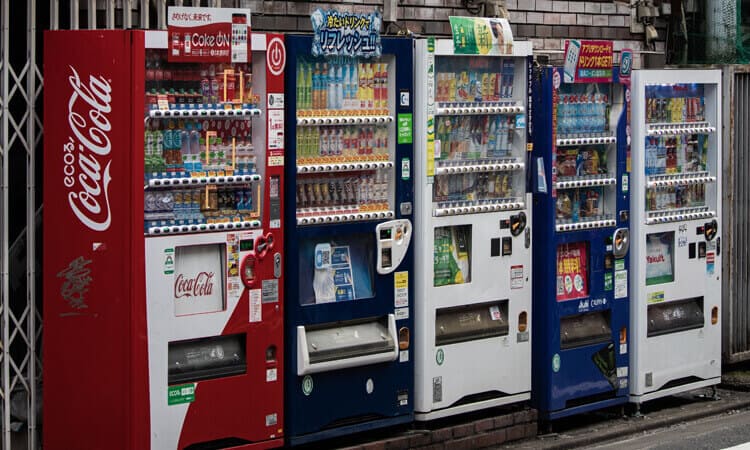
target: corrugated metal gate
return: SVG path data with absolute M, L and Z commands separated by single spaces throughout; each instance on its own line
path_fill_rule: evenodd
M 723 66 L 724 127 L 723 134 L 723 206 L 724 216 L 722 222 L 723 248 L 724 252 L 722 276 L 723 280 L 723 327 L 723 360 L 728 363 L 750 360 L 750 144 L 750 67 L 737 65 Z
M 35 0 L 22 1 L 0 0 L 0 106 L 0 209 L 3 213 L 0 217 L 0 449 L 38 449 L 41 444 L 41 385 L 42 381 L 41 348 L 42 319 L 40 274 L 41 270 L 41 185 L 37 184 L 36 176 L 41 174 L 42 134 L 41 106 L 43 81 L 42 66 L 42 31 L 46 29 L 111 28 L 165 28 L 167 5 L 247 7 L 245 0 L 51 0 L 47 1 Z M 82 432 L 93 424 L 81 424 Z M 47 224 L 54 224 L 54 218 L 47 218 Z M 71 398 L 71 408 L 76 401 Z

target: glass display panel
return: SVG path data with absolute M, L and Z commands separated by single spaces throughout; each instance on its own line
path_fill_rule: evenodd
M 558 138 L 578 136 L 582 135 L 593 136 L 611 135 L 610 114 L 611 107 L 610 103 L 612 96 L 611 85 L 603 83 L 562 83 L 560 87 L 556 107 L 556 129 Z
M 434 231 L 434 270 L 433 274 L 434 286 L 441 286 L 467 283 L 471 282 L 471 259 L 472 225 L 459 225 L 457 226 L 437 227 Z
M 236 334 L 234 335 L 211 337 L 185 341 L 172 342 L 168 343 L 168 384 L 172 385 L 179 383 L 191 382 L 246 373 L 247 369 L 246 352 L 246 334 Z
M 462 56 L 453 56 L 449 58 L 436 58 L 436 84 L 437 88 L 435 98 L 437 102 L 494 102 L 514 98 L 515 61 L 511 58 L 489 58 Z
M 589 296 L 589 259 L 588 242 L 571 243 L 559 244 L 557 248 L 557 277 L 556 282 L 557 287 L 556 300 L 561 301 L 573 300 Z
M 646 239 L 646 285 L 653 285 L 674 282 L 674 231 L 669 232 L 655 233 L 647 234 Z
M 700 122 L 705 120 L 705 103 L 704 86 L 700 84 L 665 84 L 661 85 L 646 85 L 646 123 L 677 123 Z
M 370 233 L 359 233 L 325 238 L 308 238 L 301 240 L 299 248 L 299 302 L 304 305 L 367 299 L 375 296 L 374 276 L 375 258 L 375 243 Z
M 689 299 L 648 305 L 648 325 L 647 336 L 650 337 L 693 329 L 702 328 L 704 325 L 703 296 Z
M 256 220 L 260 218 L 261 187 L 257 157 L 253 143 L 253 117 L 261 114 L 258 108 L 259 96 L 253 89 L 253 77 L 252 64 L 223 64 L 168 63 L 166 50 L 147 50 L 145 76 L 144 175 L 144 218 L 146 231 L 155 227 L 195 225 Z
M 173 299 L 175 316 L 223 311 L 225 307 L 226 263 L 226 244 L 214 244 L 183 246 L 176 247 L 174 257 L 175 261 Z
M 509 331 L 508 310 L 508 300 L 502 300 L 478 304 L 438 309 L 436 313 L 435 335 L 435 345 L 443 345 L 507 335 Z

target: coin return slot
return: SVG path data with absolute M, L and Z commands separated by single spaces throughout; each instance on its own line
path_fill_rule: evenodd
M 573 315 L 562 318 L 560 322 L 560 345 L 562 349 L 567 349 L 602 343 L 611 341 L 612 335 L 610 320 L 610 310 Z
M 503 300 L 470 305 L 438 309 L 436 313 L 435 338 L 435 345 L 438 346 L 509 335 L 508 310 L 508 300 Z

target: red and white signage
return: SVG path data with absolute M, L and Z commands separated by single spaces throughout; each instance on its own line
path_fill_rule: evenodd
M 173 62 L 224 62 L 245 63 L 249 62 L 248 58 L 251 53 L 250 22 L 251 13 L 249 9 L 170 7 L 168 11 L 168 61 Z
M 175 249 L 174 298 L 174 313 L 178 316 L 220 311 L 224 309 L 224 295 L 221 276 L 225 262 L 224 245 L 220 244 L 181 246 Z

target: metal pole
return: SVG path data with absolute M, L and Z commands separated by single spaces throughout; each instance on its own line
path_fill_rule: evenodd
M 75 30 L 79 29 L 79 0 L 71 0 L 70 5 L 70 29 Z
M 88 0 L 87 11 L 87 29 L 97 29 L 96 20 L 96 0 Z
M 140 0 L 140 28 L 146 29 L 150 28 L 149 25 L 149 0 Z
M 27 285 L 28 331 L 29 346 L 28 351 L 29 365 L 28 370 L 29 378 L 28 415 L 28 449 L 33 450 L 37 449 L 36 438 L 37 372 L 36 343 L 37 322 L 36 309 L 36 279 L 35 275 L 36 261 L 36 228 L 35 224 L 36 214 L 35 160 L 36 152 L 36 116 L 37 82 L 36 39 L 36 1 L 29 1 L 27 11 L 27 58 L 29 66 L 29 71 L 26 78 L 27 84 L 27 121 L 26 125 L 27 157 L 26 225 L 27 251 L 26 257 Z
M 2 398 L 3 405 L 2 410 L 2 432 L 3 448 L 11 449 L 10 410 L 10 342 L 9 329 L 10 325 L 9 308 L 9 250 L 8 246 L 9 240 L 9 226 L 8 222 L 9 212 L 8 202 L 9 198 L 9 141 L 8 137 L 9 121 L 9 110 L 8 106 L 9 100 L 9 42 L 10 0 L 2 0 L 2 56 L 2 146 L 3 150 L 2 177 L 2 206 L 3 210 L 2 221 L 2 236 L 1 243 L 2 260 L 0 276 L 2 280 L 2 297 L 0 301 L 2 312 Z
M 123 0 L 123 28 L 128 29 L 132 28 L 132 0 Z
M 50 0 L 50 30 L 59 30 L 59 0 Z
M 105 8 L 106 14 L 106 29 L 114 29 L 115 25 L 115 7 L 114 0 L 107 0 Z M 128 11 L 125 9 L 125 3 L 123 1 L 123 20 Z M 124 27 L 126 29 L 130 27 Z

